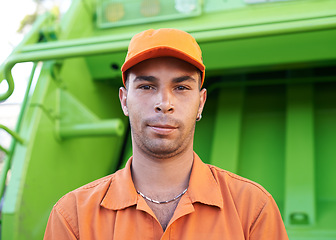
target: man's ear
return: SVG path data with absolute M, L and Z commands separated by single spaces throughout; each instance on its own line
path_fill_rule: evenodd
M 200 102 L 198 111 L 198 115 L 201 115 L 207 98 L 207 91 L 204 87 L 202 90 L 201 88 L 200 95 Z
M 119 90 L 119 97 L 122 109 L 125 116 L 128 116 L 127 101 L 127 91 L 124 87 L 120 87 Z

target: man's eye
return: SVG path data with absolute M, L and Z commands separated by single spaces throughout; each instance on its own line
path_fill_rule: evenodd
M 179 86 L 175 89 L 180 90 L 187 90 L 188 88 L 184 86 Z
M 138 88 L 145 90 L 149 90 L 153 88 L 149 85 L 143 85 Z

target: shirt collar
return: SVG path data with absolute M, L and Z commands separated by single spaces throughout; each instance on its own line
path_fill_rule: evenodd
M 199 202 L 203 204 L 220 207 L 223 208 L 223 202 L 220 188 L 209 166 L 203 163 L 196 153 L 194 153 L 194 160 L 189 183 L 188 191 L 188 195 L 192 203 Z M 117 210 L 123 209 L 138 204 L 138 195 L 134 186 L 131 175 L 131 170 L 132 156 L 128 161 L 124 169 L 117 171 L 113 176 L 109 187 L 101 203 L 101 206 L 108 209 Z
M 132 157 L 127 161 L 125 168 L 118 171 L 113 175 L 110 185 L 101 203 L 102 207 L 113 210 L 118 210 L 126 208 L 137 204 L 138 199 L 138 195 L 134 186 L 132 179 L 131 173 L 131 169 Z
M 223 200 L 221 192 L 220 187 L 213 174 L 210 168 L 207 164 L 203 163 L 196 153 L 194 153 L 194 160 L 191 174 L 190 178 L 188 191 L 188 195 L 192 203 L 199 202 L 207 205 L 216 206 L 223 209 Z

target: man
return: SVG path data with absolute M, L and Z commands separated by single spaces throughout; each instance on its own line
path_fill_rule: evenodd
M 202 88 L 205 68 L 202 61 L 201 50 L 192 36 L 182 31 L 173 29 L 146 30 L 134 36 L 130 43 L 127 56 L 122 69 L 124 87 L 120 88 L 119 95 L 122 109 L 125 115 L 129 117 L 133 147 L 133 155 L 129 160 L 124 169 L 87 185 L 65 195 L 54 207 L 50 216 L 44 239 L 187 239 L 280 240 L 288 239 L 279 211 L 271 195 L 258 184 L 216 167 L 204 164 L 193 151 L 193 140 L 196 121 L 201 119 L 201 115 L 206 99 L 206 89 Z

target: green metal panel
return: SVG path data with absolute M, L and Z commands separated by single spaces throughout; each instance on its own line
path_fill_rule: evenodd
M 261 184 L 273 195 L 279 206 L 280 210 L 283 210 L 284 182 L 284 153 L 285 149 L 284 144 L 285 111 L 284 98 L 284 86 L 280 85 L 274 86 L 269 86 L 251 86 L 246 89 L 246 93 L 244 105 L 244 113 L 242 123 L 242 127 L 239 164 L 237 173 L 253 180 Z
M 285 222 L 289 225 L 296 224 L 315 225 L 315 174 L 314 167 L 315 163 L 314 148 L 313 93 L 313 89 L 312 84 L 300 85 L 289 85 L 287 91 L 287 108 L 286 131 L 286 182 L 285 207 L 286 211 L 285 216 Z
M 217 110 L 215 122 L 213 141 L 212 145 L 211 160 L 210 162 L 214 165 L 224 168 L 229 171 L 237 172 L 238 168 L 239 153 L 241 136 L 242 116 L 243 111 L 244 95 L 244 87 L 237 87 L 235 88 L 231 88 L 221 89 L 219 94 Z M 225 156 L 225 159 L 222 158 Z
M 89 74 L 85 70 L 85 63 L 78 58 L 65 63 L 62 69 L 61 80 L 56 80 L 50 77 L 50 69 L 52 69 L 52 63 L 45 65 L 39 80 L 30 103 L 20 135 L 27 140 L 27 145 L 17 147 L 13 160 L 11 171 L 12 177 L 6 191 L 6 197 L 2 213 L 2 233 L 4 239 L 42 239 L 46 224 L 52 205 L 65 193 L 93 180 L 113 172 L 117 165 L 123 137 L 106 137 L 92 138 L 84 137 L 61 140 L 57 134 L 57 120 L 69 116 L 59 115 L 58 108 L 72 108 L 73 103 L 69 101 L 60 104 L 58 97 L 60 93 L 60 88 L 68 92 L 77 89 L 76 100 L 81 99 L 82 108 L 92 107 L 95 113 L 105 118 L 121 117 L 122 113 L 118 105 L 112 103 L 118 101 L 117 95 L 110 96 L 110 91 L 118 92 L 118 88 L 111 88 L 105 96 L 103 86 L 96 86 L 96 90 L 100 90 L 98 95 L 92 94 L 92 88 L 85 86 L 85 82 L 90 82 Z M 61 83 L 75 74 L 79 81 L 74 85 Z M 74 68 L 80 68 L 80 72 L 72 73 Z M 83 106 L 88 102 L 88 107 Z M 67 101 L 64 97 L 61 101 Z M 18 236 L 10 236 L 15 233 Z M 110 106 L 107 111 L 106 105 Z
M 207 76 L 220 75 L 240 72 L 265 71 L 288 68 L 307 68 L 313 66 L 334 63 L 336 56 L 336 47 L 334 43 L 336 40 L 336 26 L 335 29 L 294 33 L 274 34 L 267 36 L 258 36 L 250 35 L 242 36 L 242 33 L 237 32 L 230 35 L 230 30 L 223 30 L 194 33 L 200 43 L 203 53 Z M 123 62 L 125 51 L 117 51 L 112 54 L 108 54 L 101 56 L 91 56 L 86 58 L 93 78 L 120 82 L 120 74 L 119 70 Z M 125 42 L 116 40 L 115 45 L 123 43 Z

